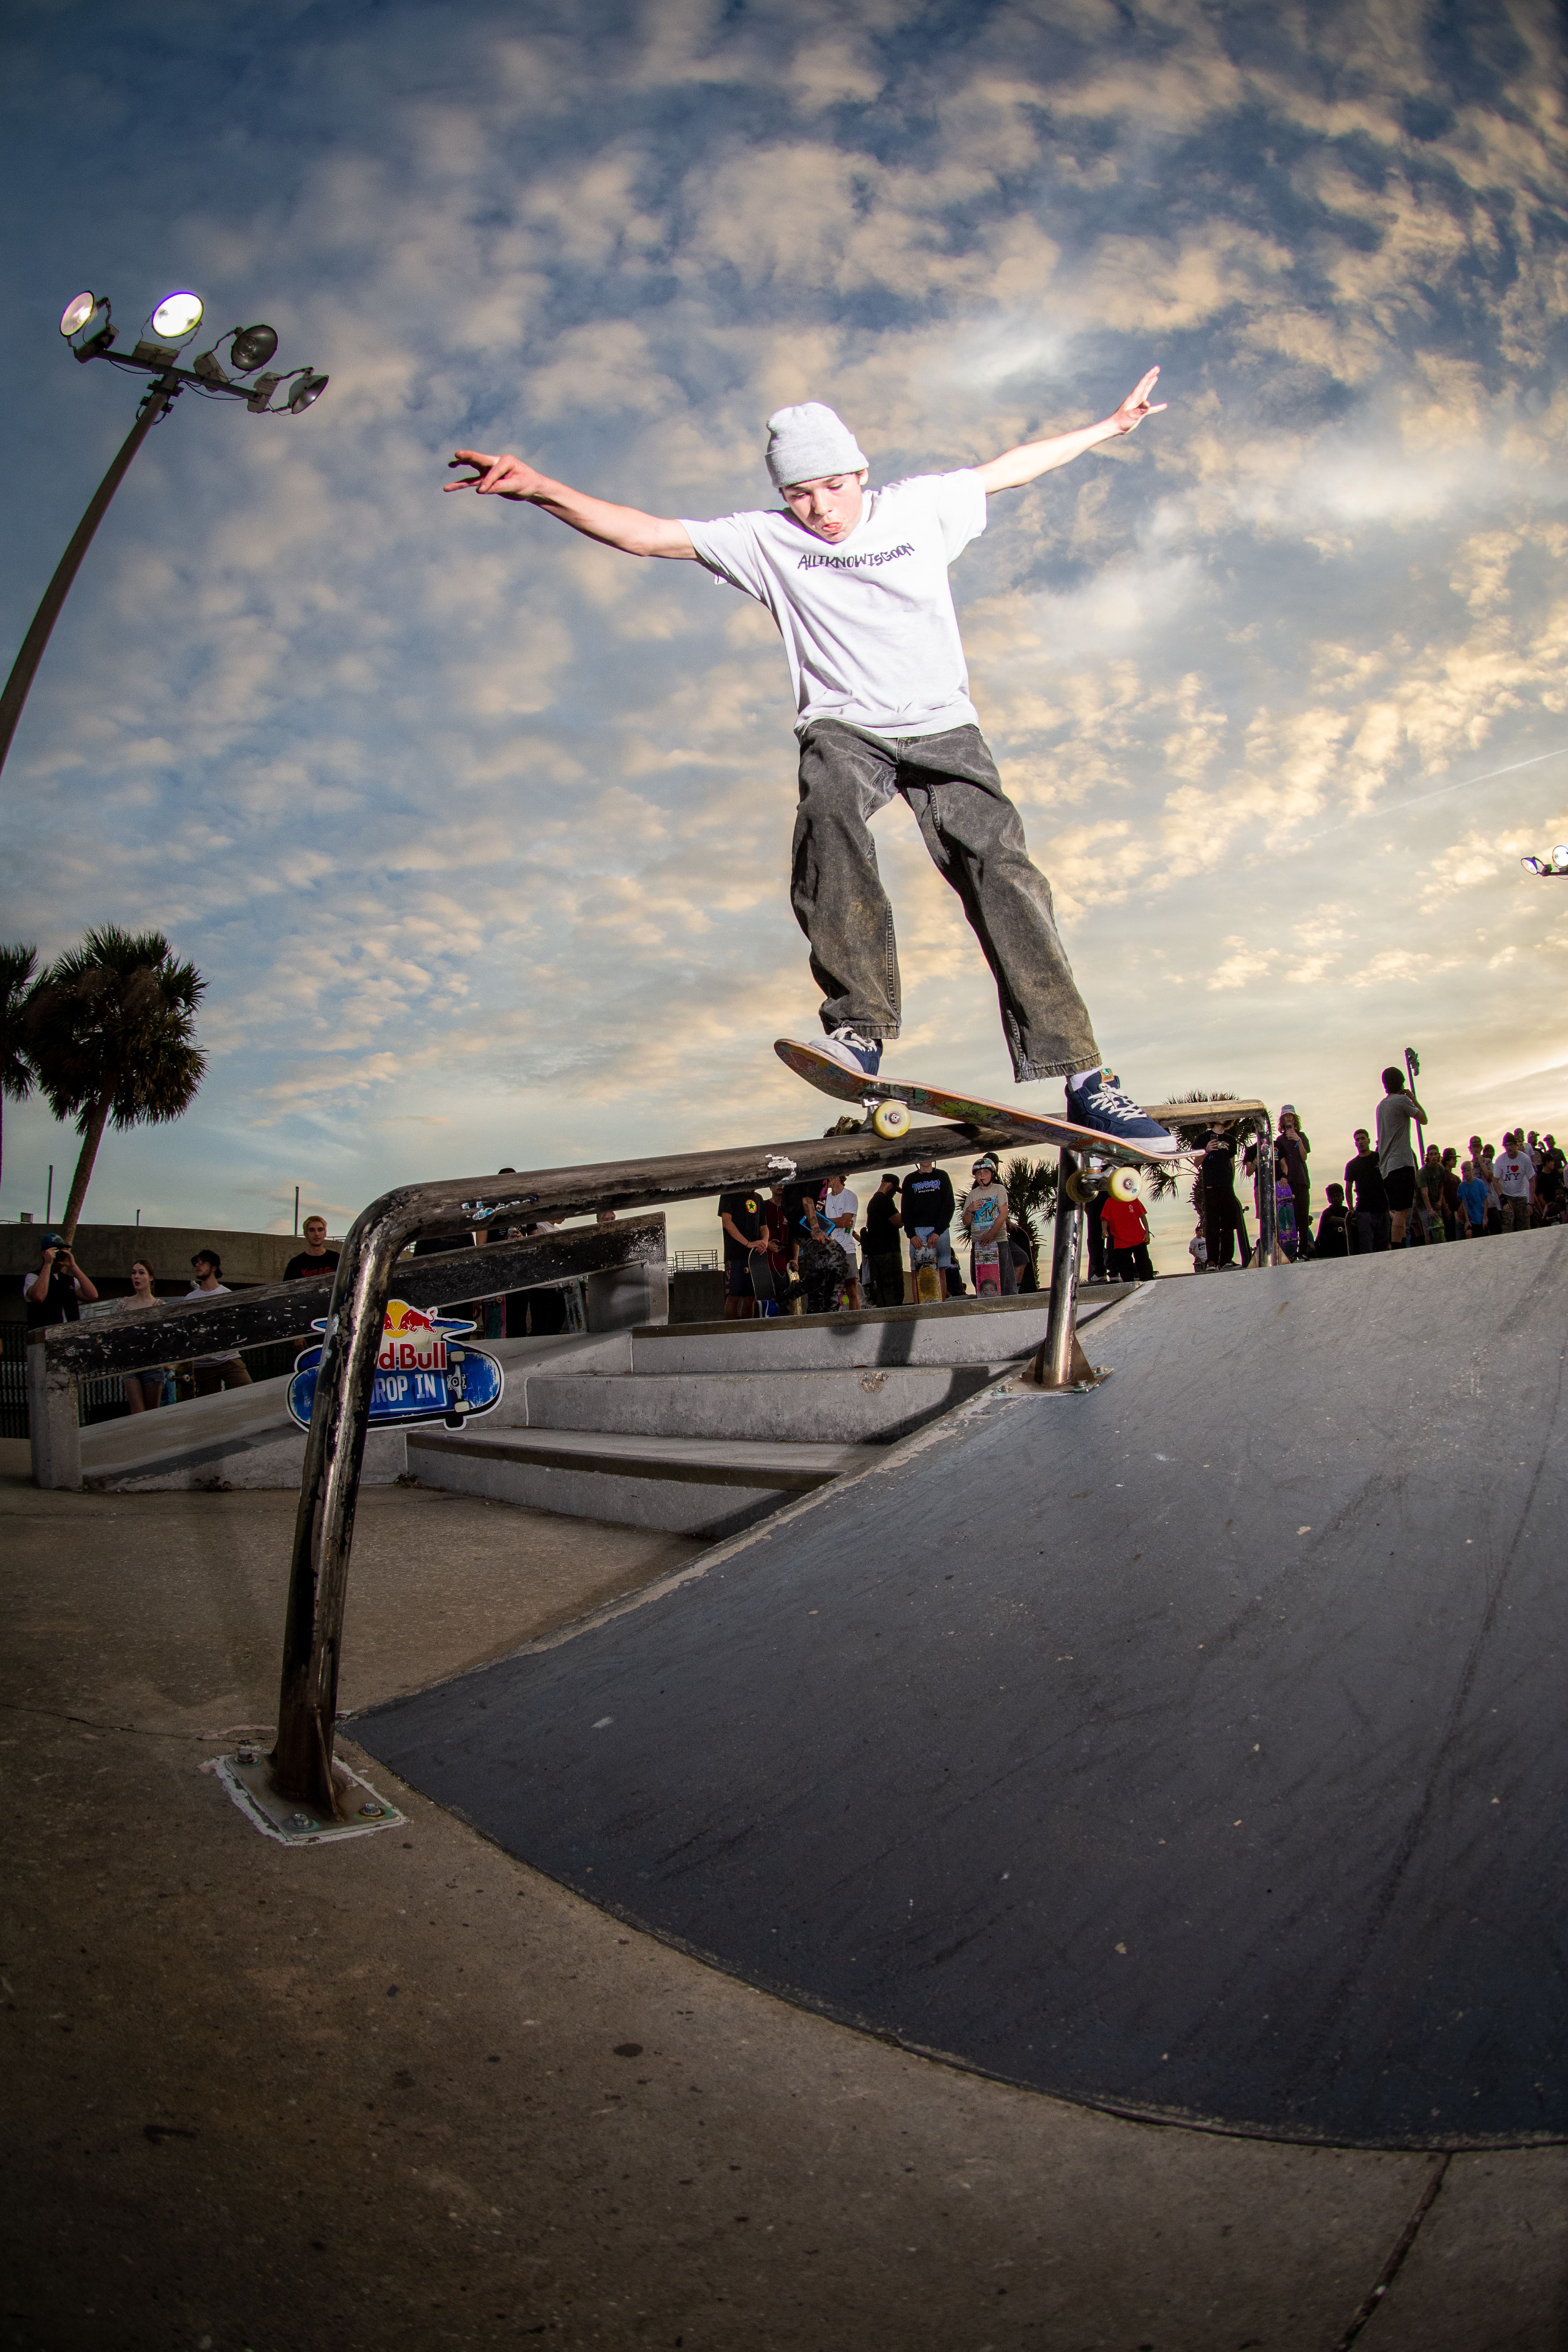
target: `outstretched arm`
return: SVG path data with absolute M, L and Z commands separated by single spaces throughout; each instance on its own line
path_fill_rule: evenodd
M 478 493 L 535 504 L 587 537 L 632 555 L 695 560 L 696 551 L 685 529 L 678 520 L 664 519 L 589 496 L 544 476 L 513 455 L 496 456 L 460 448 L 449 465 L 472 467 L 475 473 L 442 486 L 445 491 L 472 489 Z
M 1152 404 L 1149 396 L 1161 373 L 1157 367 L 1150 370 L 1111 415 L 1092 425 L 1043 441 L 1017 446 L 974 468 L 987 494 L 1025 485 L 1044 473 L 1064 466 L 1100 443 L 1132 433 L 1146 415 L 1163 412 L 1166 403 Z

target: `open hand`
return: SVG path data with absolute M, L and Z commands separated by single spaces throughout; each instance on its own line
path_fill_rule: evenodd
M 512 454 L 494 455 L 459 448 L 448 465 L 448 470 L 457 466 L 468 466 L 476 472 L 442 486 L 445 492 L 471 488 L 480 495 L 495 495 L 526 500 L 542 479 L 536 470 Z
M 1124 436 L 1134 430 L 1147 415 L 1162 412 L 1168 406 L 1165 403 L 1152 404 L 1149 398 L 1161 373 L 1157 366 L 1148 372 L 1113 414 L 1110 421 L 1117 434 Z

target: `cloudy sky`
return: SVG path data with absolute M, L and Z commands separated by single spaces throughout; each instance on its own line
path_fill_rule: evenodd
M 1155 362 L 1171 407 L 1129 442 L 1004 498 L 952 574 L 982 719 L 1052 886 L 1104 1050 L 1143 1098 L 1205 1084 L 1300 1105 L 1321 1181 L 1343 1158 L 1385 1063 L 1415 1044 L 1440 1138 L 1568 1123 L 1568 890 L 1522 877 L 1518 857 L 1568 836 L 1564 125 L 1559 23 L 1545 0 L 12 0 L 5 36 L 6 657 L 136 404 L 132 380 L 69 361 L 55 320 L 79 286 L 110 295 L 124 342 L 170 287 L 198 289 L 216 328 L 262 318 L 332 385 L 300 421 L 185 397 L 135 462 L 57 630 L 6 770 L 1 936 L 57 952 L 93 922 L 161 926 L 207 977 L 208 1083 L 181 1127 L 106 1140 L 88 1215 L 288 1228 L 296 1182 L 337 1227 L 393 1181 L 818 1132 L 830 1111 L 773 1061 L 774 1035 L 816 1033 L 816 1001 L 785 890 L 795 787 L 788 677 L 770 621 L 694 565 L 642 564 L 587 545 L 531 509 L 439 495 L 452 447 L 516 448 L 565 480 L 668 514 L 767 504 L 763 420 L 781 402 L 828 400 L 856 428 L 878 479 L 960 466 L 1103 414 Z M 989 981 L 905 811 L 878 820 L 904 959 L 906 1031 L 889 1066 L 1010 1092 Z M 59 1201 L 74 1140 L 37 1107 L 7 1111 L 2 1214 Z

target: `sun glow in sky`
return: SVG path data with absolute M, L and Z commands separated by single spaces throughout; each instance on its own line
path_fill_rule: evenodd
M 1274 5 L 655 0 L 647 5 L 33 0 L 6 13 L 5 659 L 136 404 L 132 381 L 70 362 L 55 323 L 79 286 L 110 295 L 125 342 L 169 288 L 197 289 L 210 326 L 271 321 L 283 367 L 313 362 L 331 389 L 298 421 L 184 397 L 135 463 L 71 593 L 0 784 L 6 811 L 2 936 L 57 952 L 93 922 L 162 927 L 206 975 L 207 1084 L 181 1125 L 105 1140 L 88 1216 L 288 1228 L 296 1182 L 335 1229 L 394 1181 L 819 1133 L 833 1111 L 773 1061 L 774 1035 L 816 1034 L 816 999 L 785 891 L 795 789 L 788 677 L 771 622 L 692 564 L 640 563 L 587 545 L 534 510 L 439 494 L 452 447 L 516 448 L 567 481 L 670 515 L 767 504 L 763 419 L 778 404 L 816 397 L 841 410 L 882 479 L 963 465 L 1106 413 L 1153 362 L 1171 407 L 1130 440 L 1005 497 L 952 573 L 981 719 L 1047 873 L 1104 1051 L 1145 1099 L 1205 1085 L 1299 1105 L 1321 1191 L 1407 1043 L 1443 1142 L 1513 1122 L 1568 1129 L 1568 891 L 1522 876 L 1519 857 L 1568 836 L 1565 124 L 1558 16 L 1531 0 Z M 1001 1096 L 1012 1090 L 985 969 L 905 811 L 877 821 L 904 959 L 906 1030 L 888 1066 Z M 60 1200 L 75 1142 L 37 1105 L 6 1111 L 3 1214 Z

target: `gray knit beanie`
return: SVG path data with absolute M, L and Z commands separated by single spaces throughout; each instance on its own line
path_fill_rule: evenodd
M 852 434 L 831 408 L 820 403 L 809 402 L 782 408 L 770 417 L 766 463 L 773 486 L 780 488 L 840 473 L 854 475 L 868 466 Z

